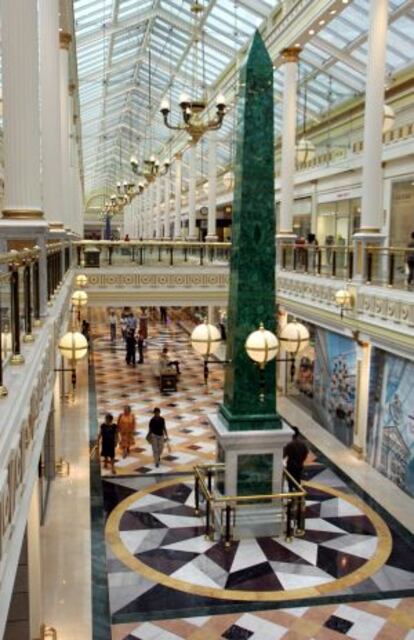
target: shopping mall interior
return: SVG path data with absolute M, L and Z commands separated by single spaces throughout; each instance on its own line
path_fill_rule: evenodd
M 0 19 L 0 639 L 19 640 L 414 640 L 414 0 L 1 0 Z

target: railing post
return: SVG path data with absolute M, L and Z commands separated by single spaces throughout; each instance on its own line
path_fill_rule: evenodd
M 199 516 L 199 504 L 200 500 L 199 489 L 199 480 L 198 475 L 195 475 L 195 487 L 194 491 L 195 491 L 194 495 L 195 505 L 195 514 Z
M 290 541 L 292 538 L 292 500 L 288 499 L 286 507 L 286 533 L 285 531 L 286 540 Z
M 112 262 L 113 246 L 109 245 L 111 246 L 108 246 L 108 263 L 111 267 L 112 266 Z
M 336 277 L 336 270 L 337 254 L 335 249 L 333 249 L 332 256 L 332 277 Z
M 188 251 L 187 247 L 184 247 L 184 261 L 187 262 L 188 260 Z
M 206 502 L 206 514 L 205 512 L 206 520 L 205 531 L 205 535 L 208 539 L 210 536 L 210 526 L 211 512 L 211 508 L 210 499 L 207 499 Z
M 392 287 L 394 283 L 394 279 L 395 259 L 395 255 L 394 253 L 390 253 L 389 257 L 389 261 L 388 282 L 388 286 Z
M 353 277 L 353 259 L 354 255 L 352 249 L 348 254 L 348 280 L 351 281 L 352 281 Z
M 161 252 L 162 250 L 160 245 L 158 248 L 158 260 L 160 263 L 162 259 L 161 256 Z
M 144 247 L 140 246 L 139 251 L 139 263 L 141 267 L 143 264 L 143 248 Z
M 21 354 L 20 349 L 20 325 L 19 302 L 19 279 L 18 266 L 12 263 L 11 268 L 10 288 L 11 292 L 11 318 L 12 340 L 12 355 L 10 362 L 15 365 L 24 363 L 24 358 Z
M 298 249 L 294 247 L 293 250 L 293 271 L 296 272 L 297 268 L 297 267 Z
M 305 515 L 306 505 L 304 497 L 300 497 L 296 499 L 297 503 L 296 522 L 296 535 L 299 536 L 303 535 L 305 532 Z
M 2 345 L 3 335 L 3 318 L 1 302 L 1 289 L 0 292 L 0 397 L 6 397 L 8 394 L 8 389 L 4 386 L 3 381 L 3 351 L 6 353 L 6 349 L 3 350 L 3 343 Z
M 173 246 L 170 246 L 170 266 L 173 266 L 174 263 L 173 258 Z
M 320 248 L 317 248 L 317 275 L 321 275 L 322 257 L 322 252 Z
M 228 503 L 226 503 L 225 512 L 225 547 L 230 547 L 231 545 L 231 507 Z
M 286 268 L 286 259 L 287 257 L 286 252 L 286 248 L 284 245 L 282 248 L 282 269 L 285 270 Z
M 369 285 L 372 281 L 372 273 L 373 255 L 371 251 L 367 250 L 366 253 L 367 268 L 366 271 L 367 275 L 367 279 L 366 281 Z
M 77 245 L 77 249 L 76 247 L 77 253 L 77 266 L 80 267 L 81 265 L 81 253 L 82 249 L 81 245 Z
M 39 258 L 38 256 L 33 265 L 33 312 L 35 324 L 40 322 L 40 290 L 39 267 Z
M 202 266 L 204 262 L 204 248 L 202 247 L 200 247 L 200 266 Z
M 304 269 L 305 273 L 308 273 L 309 265 L 309 254 L 310 250 L 307 246 L 304 250 Z
M 31 288 L 31 267 L 30 263 L 25 264 L 23 274 L 24 296 L 24 307 L 25 329 L 25 334 L 23 340 L 25 342 L 33 342 L 32 329 L 32 311 Z
M 212 471 L 213 470 L 209 469 L 207 471 L 207 480 L 208 490 L 211 494 L 212 488 Z

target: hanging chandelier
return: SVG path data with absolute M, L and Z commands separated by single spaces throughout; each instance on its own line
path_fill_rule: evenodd
M 169 120 L 169 116 L 171 109 L 168 98 L 163 99 L 160 106 L 160 111 L 163 117 L 165 126 L 170 129 L 180 131 L 187 131 L 192 143 L 196 144 L 207 131 L 220 129 L 222 125 L 226 110 L 226 104 L 225 97 L 220 93 L 216 99 L 216 112 L 215 117 L 209 120 L 205 120 L 203 116 L 207 103 L 207 99 L 204 93 L 205 83 L 204 45 L 203 40 L 203 33 L 201 21 L 201 17 L 204 7 L 200 4 L 199 0 L 195 0 L 190 9 L 194 17 L 194 24 L 193 47 L 194 54 L 193 61 L 193 83 L 191 96 L 186 93 L 182 93 L 179 99 L 179 106 L 181 110 L 182 118 L 182 124 L 173 126 Z M 202 80 L 201 85 L 203 89 L 203 95 L 197 97 L 196 86 L 196 78 L 202 75 Z M 198 68 L 198 64 L 200 53 L 202 58 L 201 71 L 201 75 Z

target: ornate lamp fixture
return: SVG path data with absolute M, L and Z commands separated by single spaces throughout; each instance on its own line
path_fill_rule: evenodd
M 214 118 L 207 121 L 203 120 L 203 113 L 206 107 L 207 99 L 205 95 L 197 97 L 195 87 L 195 78 L 203 75 L 201 85 L 205 88 L 204 67 L 205 69 L 204 60 L 202 60 L 201 71 L 201 75 L 197 68 L 197 64 L 201 46 L 201 57 L 204 58 L 203 35 L 201 23 L 201 15 L 204 9 L 199 0 L 195 0 L 191 7 L 191 11 L 194 17 L 194 24 L 193 47 L 194 51 L 193 70 L 193 76 L 194 80 L 192 89 L 193 95 L 191 96 L 186 93 L 182 93 L 179 99 L 179 105 L 181 110 L 183 123 L 180 125 L 172 125 L 168 118 L 171 110 L 170 103 L 167 98 L 163 99 L 160 106 L 160 111 L 163 117 L 165 126 L 173 130 L 180 130 L 187 131 L 191 139 L 193 144 L 197 143 L 207 130 L 212 130 L 219 129 L 222 125 L 226 109 L 226 102 L 224 96 L 220 93 L 216 99 L 216 114 Z
M 302 136 L 296 146 L 296 161 L 298 165 L 302 165 L 307 163 L 314 159 L 315 155 L 315 147 L 313 143 L 306 138 L 306 129 L 307 107 L 307 85 L 305 80 L 304 93 L 303 123 L 302 130 Z
M 341 318 L 343 318 L 344 312 L 346 310 L 351 310 L 353 306 L 354 302 L 353 296 L 349 291 L 345 289 L 340 289 L 335 294 L 335 300 L 336 304 L 340 309 Z
M 306 327 L 297 321 L 293 321 L 285 325 L 279 333 L 279 338 L 282 348 L 289 353 L 295 355 L 306 348 L 309 343 L 309 332 Z

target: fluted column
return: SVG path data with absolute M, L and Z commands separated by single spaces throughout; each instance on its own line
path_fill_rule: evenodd
M 174 230 L 174 239 L 181 239 L 181 198 L 182 176 L 182 154 L 178 153 L 175 157 L 175 207 Z
M 61 136 L 60 85 L 59 40 L 59 3 L 48 0 L 40 0 L 39 6 L 40 18 L 40 79 L 41 113 L 42 166 L 43 202 L 44 213 L 48 222 L 53 222 L 63 227 L 62 196 Z
M 196 229 L 196 169 L 197 153 L 196 144 L 191 144 L 189 152 L 189 191 L 188 204 L 189 226 L 189 239 L 193 240 L 197 238 Z
M 3 218 L 17 218 L 30 219 L 43 217 L 41 194 L 40 153 L 40 111 L 39 88 L 39 42 L 37 0 L 2 0 L 2 73 L 5 189 L 3 211 Z
M 294 189 L 295 157 L 296 121 L 297 115 L 297 77 L 298 61 L 300 50 L 299 48 L 289 48 L 281 51 L 284 65 L 283 104 L 282 127 L 281 172 L 281 191 L 280 214 L 278 237 L 293 237 L 293 211 Z
M 170 175 L 168 171 L 164 178 L 164 234 L 164 238 L 167 239 L 170 237 Z
M 156 239 L 160 239 L 161 235 L 161 228 L 160 230 L 161 224 L 161 182 L 162 184 L 161 178 L 157 178 L 155 186 L 156 192 L 155 215 L 155 235 Z
M 216 216 L 217 184 L 217 139 L 216 130 L 211 130 L 208 135 L 208 220 L 206 240 L 211 242 L 213 241 L 217 241 Z
M 389 0 L 371 0 L 370 9 L 368 49 L 368 62 L 365 101 L 364 136 L 362 177 L 361 232 L 379 232 L 382 226 L 383 212 L 382 202 L 383 180 L 382 170 L 383 126 L 384 89 L 386 65 L 386 52 Z
M 60 98 L 61 120 L 61 151 L 62 185 L 62 192 L 61 196 L 62 206 L 63 220 L 65 227 L 71 228 L 70 208 L 71 192 L 71 184 L 68 178 L 70 174 L 70 116 L 69 93 L 69 49 L 71 45 L 71 34 L 64 32 L 60 32 Z

